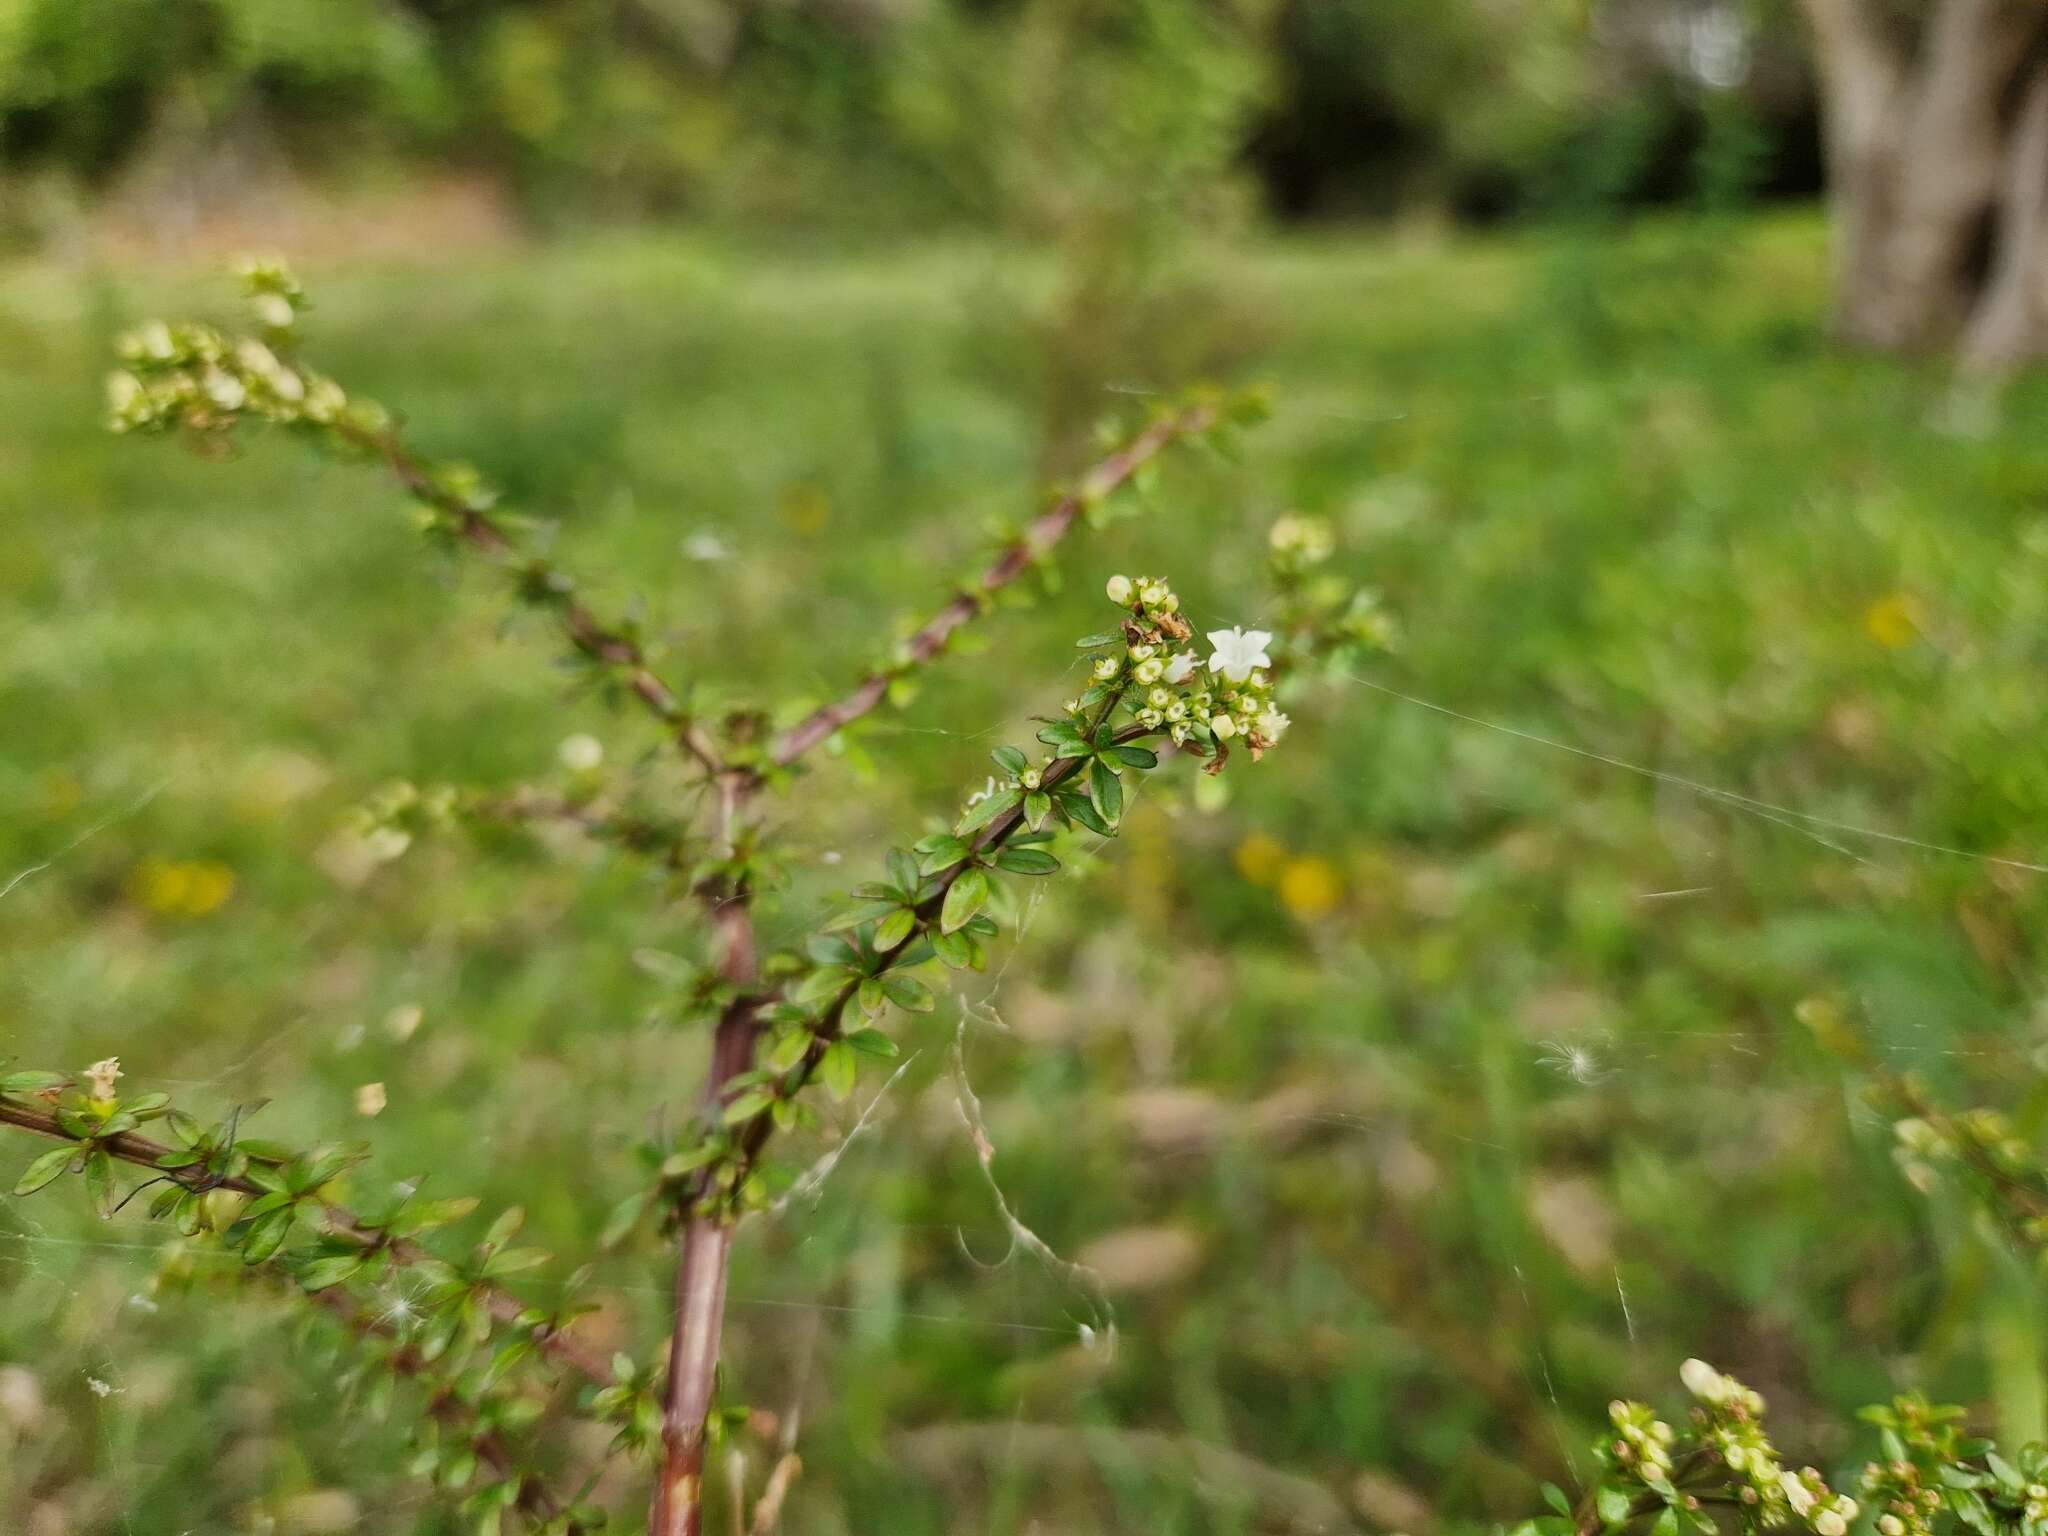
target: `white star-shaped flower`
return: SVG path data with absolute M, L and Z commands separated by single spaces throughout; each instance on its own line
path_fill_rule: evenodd
M 1231 629 L 1208 632 L 1207 639 L 1214 651 L 1207 664 L 1211 673 L 1220 673 L 1232 683 L 1244 683 L 1255 670 L 1273 665 L 1265 649 L 1272 639 L 1270 632 L 1254 630 L 1248 632 L 1234 625 Z
M 1171 657 L 1166 663 L 1163 674 L 1164 681 L 1171 685 L 1178 686 L 1188 680 L 1197 670 L 1197 661 L 1191 652 L 1181 652 Z

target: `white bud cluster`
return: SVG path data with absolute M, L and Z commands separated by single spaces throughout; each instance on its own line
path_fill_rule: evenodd
M 1609 1419 L 1616 1436 L 1608 1448 L 1613 1461 L 1645 1481 L 1667 1478 L 1673 1469 L 1671 1451 L 1676 1437 L 1671 1426 L 1656 1417 L 1649 1405 L 1617 1399 L 1609 1405 Z
M 1335 541 L 1333 530 L 1327 519 L 1291 512 L 1276 520 L 1269 533 L 1269 547 L 1275 558 L 1303 566 L 1316 565 L 1328 560 L 1334 551 Z
M 119 339 L 116 350 L 124 366 L 106 381 L 111 426 L 115 431 L 158 430 L 181 425 L 197 431 L 222 431 L 248 415 L 276 423 L 380 432 L 389 422 L 381 408 L 370 402 L 351 403 L 340 385 L 289 359 L 291 330 L 305 304 L 302 291 L 280 264 L 252 260 L 241 267 L 247 293 L 266 336 L 231 340 L 209 326 L 149 321 Z
M 1132 690 L 1131 707 L 1136 722 L 1150 730 L 1165 730 L 1176 745 L 1245 742 L 1255 760 L 1279 741 L 1292 722 L 1271 700 L 1271 632 L 1236 627 L 1207 634 L 1211 653 L 1205 662 L 1188 644 L 1193 632 L 1180 614 L 1180 600 L 1164 579 L 1118 575 L 1106 582 L 1106 596 L 1131 613 L 1125 625 L 1126 647 L 1099 657 L 1091 667 L 1091 679 L 1100 686 L 1122 682 Z M 1068 713 L 1078 713 L 1084 705 L 1069 700 Z

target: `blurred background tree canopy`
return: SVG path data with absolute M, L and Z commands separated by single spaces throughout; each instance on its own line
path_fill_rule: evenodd
M 1818 130 L 1802 32 L 1786 6 L 1740 0 L 772 0 L 0 0 L 0 133 L 17 237 L 50 222 L 69 192 L 145 187 L 170 204 L 220 198 L 274 178 L 366 178 L 415 160 L 457 165 L 503 184 L 531 219 L 659 215 L 775 221 L 1033 226 L 1092 174 L 1113 177 L 1133 199 L 1195 166 L 1237 183 L 1286 219 L 1422 213 L 1489 218 L 1597 199 L 1644 204 L 1683 198 L 1700 188 L 1700 150 L 1740 122 L 1745 173 L 1762 192 L 1809 195 L 1819 186 Z

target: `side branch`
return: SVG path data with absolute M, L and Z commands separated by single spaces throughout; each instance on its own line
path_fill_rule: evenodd
M 544 593 L 562 591 L 555 602 L 561 623 L 573 646 L 593 660 L 624 670 L 629 691 L 659 720 L 675 732 L 677 743 L 712 776 L 725 772 L 724 760 L 708 734 L 687 716 L 676 693 L 650 668 L 641 645 L 629 635 L 602 622 L 582 600 L 565 594 L 558 573 L 546 568 L 535 573 Z M 444 485 L 406 448 L 395 426 L 377 428 L 345 420 L 335 426 L 336 436 L 380 460 L 409 494 L 448 517 L 453 532 L 476 551 L 509 564 L 521 558 L 519 548 L 503 527 L 467 498 Z
M 365 1225 L 349 1208 L 323 1200 L 319 1203 L 329 1232 L 371 1250 L 383 1250 L 403 1266 L 434 1258 L 426 1248 L 411 1239 L 392 1236 Z M 541 1328 L 534 1334 L 539 1348 L 599 1386 L 611 1385 L 614 1376 L 606 1362 L 567 1333 Z M 162 1161 L 174 1149 L 128 1130 L 93 1142 L 111 1157 L 183 1183 L 182 1170 L 166 1172 Z M 79 1140 L 63 1128 L 53 1112 L 0 1098 L 0 1124 L 74 1144 Z M 513 1294 L 493 1285 L 488 1293 L 489 1314 L 500 1323 L 515 1323 L 530 1310 Z M 259 1198 L 268 1193 L 263 1186 L 242 1175 L 233 1175 L 216 1180 L 208 1179 L 205 1185 Z
M 1084 511 L 1125 484 L 1140 469 L 1176 441 L 1208 431 L 1222 420 L 1218 406 L 1204 403 L 1160 419 L 1084 475 L 1078 486 L 1028 526 L 1020 539 L 982 573 L 972 590 L 960 594 L 939 611 L 906 642 L 904 662 L 869 674 L 847 697 L 817 710 L 782 735 L 770 748 L 771 761 L 785 768 L 841 728 L 877 708 L 894 678 L 940 654 L 954 631 L 975 618 L 987 598 L 1023 574 L 1061 540 Z

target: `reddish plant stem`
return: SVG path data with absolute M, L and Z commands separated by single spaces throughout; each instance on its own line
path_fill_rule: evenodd
M 629 690 L 674 733 L 678 744 L 711 775 L 727 772 L 712 737 L 686 715 L 674 691 L 649 667 L 643 649 L 630 636 L 608 626 L 581 600 L 567 596 L 556 605 L 560 620 L 573 646 L 594 660 L 625 669 Z M 438 486 L 426 468 L 406 448 L 395 427 L 382 430 L 341 426 L 336 432 L 357 447 L 376 456 L 411 495 L 453 518 L 458 535 L 476 551 L 508 564 L 522 557 L 510 535 L 488 514 Z
M 1062 539 L 1083 512 L 1126 483 L 1136 472 L 1178 439 L 1208 430 L 1219 420 L 1218 408 L 1203 403 L 1157 421 L 1088 472 L 1075 488 L 1029 525 L 1021 538 L 983 572 L 973 589 L 952 599 L 909 639 L 902 664 L 869 674 L 847 697 L 816 710 L 780 737 L 770 748 L 770 759 L 779 766 L 788 766 L 845 725 L 873 710 L 883 699 L 893 679 L 930 660 L 942 650 L 953 632 L 977 616 L 988 597 L 1020 576 Z
M 687 1215 L 680 1236 L 663 1423 L 663 1457 L 651 1500 L 648 1536 L 700 1536 L 706 1425 L 714 1394 L 734 1225 L 730 1215 L 699 1210 Z M 974 589 L 951 600 L 909 639 L 901 665 L 872 673 L 841 701 L 818 709 L 769 745 L 768 759 L 785 768 L 847 724 L 874 710 L 894 678 L 940 654 L 953 633 L 980 613 L 989 597 L 1019 577 L 1063 538 L 1085 511 L 1116 490 L 1172 443 L 1211 428 L 1221 417 L 1216 406 L 1202 403 L 1159 419 L 1085 474 L 1076 487 L 1025 528 L 1024 535 L 982 573 Z M 713 884 L 700 892 L 711 912 L 722 975 L 742 989 L 717 1024 L 702 1101 L 713 1109 L 724 1101 L 729 1081 L 752 1066 L 761 998 L 751 994 L 759 975 L 747 892 Z M 729 855 L 747 806 L 763 781 L 749 770 L 714 768 L 723 843 Z M 798 1071 L 801 1084 L 836 1034 L 849 995 L 836 1000 Z M 986 829 L 976 846 L 984 849 L 1006 838 L 1023 819 L 1019 808 Z M 747 1166 L 757 1159 L 770 1127 L 765 1116 L 747 1128 L 742 1143 Z M 1048 786 L 1078 769 L 1079 760 L 1066 760 L 1047 773 Z M 461 511 L 465 534 L 472 512 Z M 967 866 L 951 871 L 946 886 Z

